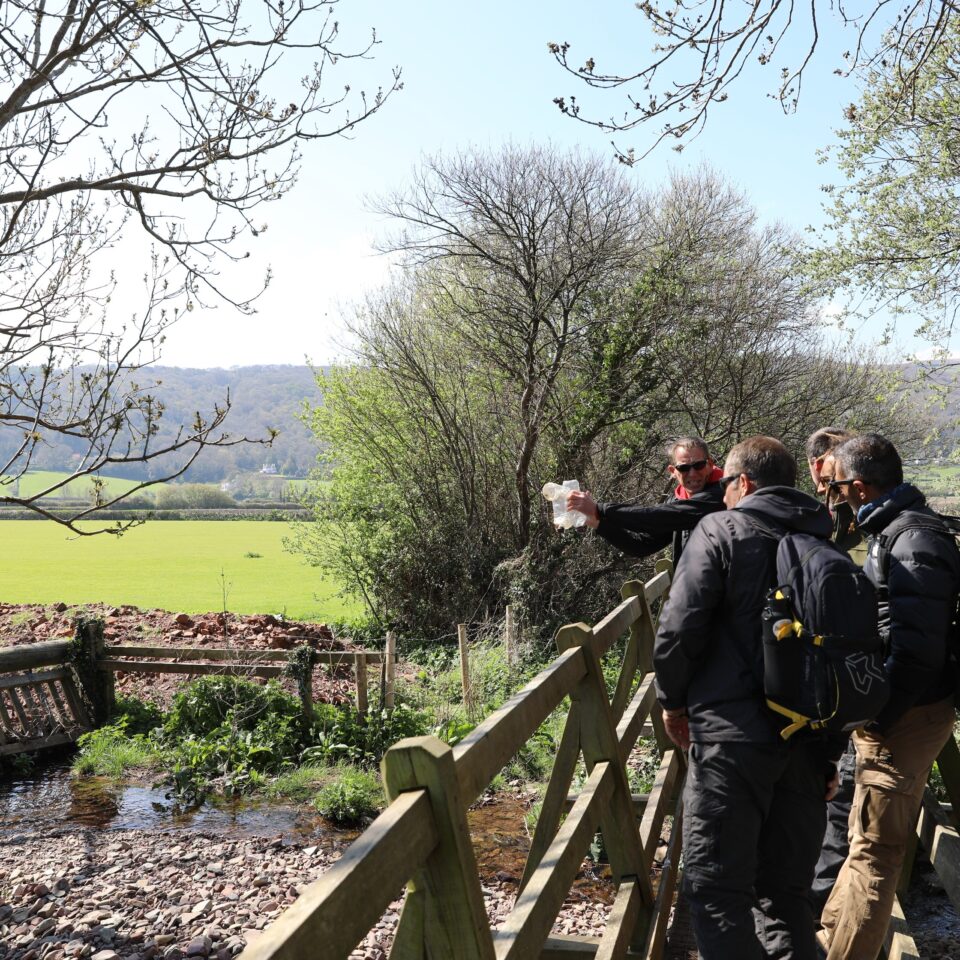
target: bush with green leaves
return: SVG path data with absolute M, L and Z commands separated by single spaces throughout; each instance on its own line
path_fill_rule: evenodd
M 392 710 L 371 711 L 364 716 L 351 709 L 344 709 L 325 704 L 315 705 L 315 719 L 311 729 L 311 744 L 301 755 L 301 762 L 331 764 L 343 761 L 368 767 L 377 765 L 386 751 L 395 742 L 406 737 L 419 736 L 428 732 L 429 725 L 423 713 L 404 703 L 400 703 Z
M 236 677 L 205 677 L 194 681 L 174 698 L 160 738 L 173 749 L 173 781 L 179 793 L 189 796 L 202 796 L 212 783 L 226 794 L 242 793 L 263 785 L 268 777 L 293 767 L 307 740 L 308 731 L 303 721 L 300 701 L 284 692 L 274 681 L 264 685 Z
M 344 766 L 338 770 L 336 776 L 322 787 L 314 801 L 314 807 L 323 816 L 339 825 L 359 825 L 374 818 L 382 807 L 384 802 L 382 789 L 376 777 L 369 772 Z

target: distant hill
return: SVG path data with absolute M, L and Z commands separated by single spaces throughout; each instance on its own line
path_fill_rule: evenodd
M 149 388 L 166 407 L 158 441 L 170 440 L 179 425 L 192 423 L 197 412 L 207 416 L 229 394 L 232 407 L 225 427 L 232 436 L 265 437 L 269 427 L 280 431 L 271 448 L 249 443 L 205 451 L 182 479 L 194 482 L 220 482 L 239 472 L 259 471 L 264 464 L 273 464 L 278 472 L 288 476 L 305 476 L 314 465 L 318 450 L 309 432 L 297 417 L 305 400 L 314 405 L 320 398 L 312 370 L 306 366 L 270 365 L 221 369 L 194 369 L 170 367 L 153 367 L 141 372 L 138 379 L 141 384 L 157 382 L 159 386 Z M 31 466 L 33 470 L 72 471 L 81 447 L 78 442 L 57 437 L 53 442 L 38 448 Z M 138 480 L 163 475 L 173 464 L 155 461 L 148 465 L 132 464 L 109 472 L 114 475 Z M 10 457 L 20 438 L 14 431 L 0 431 L 0 458 Z

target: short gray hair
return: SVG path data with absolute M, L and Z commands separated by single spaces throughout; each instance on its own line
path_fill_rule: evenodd
M 703 451 L 704 458 L 709 459 L 710 455 L 707 443 L 701 438 L 693 436 L 686 436 L 677 438 L 668 442 L 665 448 L 666 455 L 671 464 L 675 464 L 675 458 L 677 449 L 681 447 L 688 449 L 698 449 Z
M 884 492 L 889 491 L 903 482 L 903 470 L 900 455 L 891 441 L 879 434 L 865 434 L 848 440 L 833 450 L 836 462 L 840 465 L 846 478 L 851 479 L 860 479 Z

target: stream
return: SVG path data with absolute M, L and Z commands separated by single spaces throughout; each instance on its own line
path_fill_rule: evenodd
M 43 760 L 28 772 L 9 775 L 0 780 L 0 837 L 25 831 L 48 833 L 66 828 L 86 827 L 109 831 L 134 830 L 233 833 L 239 836 L 279 836 L 302 839 L 320 833 L 336 833 L 339 837 L 356 835 L 356 831 L 339 831 L 308 809 L 266 800 L 225 800 L 185 806 L 178 803 L 170 788 L 142 783 L 118 783 L 106 777 L 73 777 L 67 758 Z

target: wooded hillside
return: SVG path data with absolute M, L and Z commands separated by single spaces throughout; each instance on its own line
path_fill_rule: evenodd
M 194 482 L 219 482 L 239 471 L 257 471 L 266 463 L 275 464 L 277 471 L 289 476 L 304 476 L 314 465 L 317 448 L 309 432 L 297 418 L 303 400 L 316 404 L 318 395 L 313 373 L 307 366 L 281 365 L 277 366 L 253 366 L 228 369 L 194 369 L 167 367 L 150 367 L 150 377 L 158 384 L 155 389 L 150 388 L 144 371 L 140 371 L 141 386 L 150 389 L 165 407 L 158 437 L 160 442 L 168 441 L 179 424 L 191 422 L 197 411 L 207 412 L 229 394 L 232 407 L 225 426 L 232 435 L 256 438 L 268 436 L 268 427 L 280 431 L 271 448 L 252 444 L 207 449 L 182 478 Z M 60 436 L 53 442 L 38 449 L 31 466 L 36 470 L 72 471 L 83 445 L 81 440 Z M 109 472 L 115 475 L 138 480 L 160 475 L 171 466 L 159 458 L 146 464 L 128 463 Z M 0 458 L 12 455 L 18 437 L 9 432 L 0 436 Z

